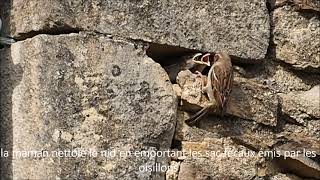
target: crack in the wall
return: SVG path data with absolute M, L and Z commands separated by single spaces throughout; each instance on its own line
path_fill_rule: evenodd
M 78 34 L 83 29 L 79 28 L 74 28 L 67 25 L 63 25 L 63 26 L 51 28 L 47 28 L 36 31 L 32 31 L 25 33 L 20 33 L 18 37 L 13 37 L 18 41 L 22 41 L 31 38 L 35 37 L 35 36 L 44 34 L 49 35 L 58 35 L 69 34 L 76 33 Z
M 173 138 L 172 142 L 171 149 L 176 149 L 180 151 L 181 149 L 182 151 L 182 142 L 181 141 L 174 138 Z
M 270 26 L 269 33 L 270 31 L 269 40 L 269 47 L 268 45 L 266 57 L 268 59 L 272 59 L 272 60 L 276 58 L 276 53 L 275 48 L 276 46 L 273 40 L 274 36 L 273 35 L 274 30 L 273 13 L 274 7 L 272 6 L 275 6 L 275 1 L 272 0 L 268 0 L 266 4 L 268 10 L 269 18 L 269 24 L 270 22 L 269 28 Z
M 189 49 L 177 46 L 168 45 L 164 44 L 160 44 L 151 42 L 149 45 L 148 49 L 146 51 L 147 56 L 151 58 L 155 61 L 159 63 L 163 66 L 167 66 L 176 63 L 178 58 L 187 55 L 189 55 L 200 52 L 202 51 L 191 49 Z
M 311 157 L 309 158 L 316 162 L 319 162 L 320 164 L 320 155 L 315 154 L 317 155 L 315 157 Z
M 272 59 L 277 62 L 279 62 L 279 63 L 282 67 L 286 67 L 286 68 L 291 70 L 293 73 L 298 74 L 304 74 L 309 73 L 309 74 L 311 73 L 316 75 L 319 74 L 320 76 L 320 72 L 319 68 L 314 67 L 309 65 L 304 67 L 303 68 L 303 69 L 299 67 L 296 67 L 297 64 L 291 64 L 277 58 Z

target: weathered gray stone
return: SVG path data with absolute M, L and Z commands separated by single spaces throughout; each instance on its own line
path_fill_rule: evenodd
M 181 163 L 180 168 L 178 179 L 179 180 L 183 180 L 196 179 L 196 175 L 197 171 L 193 168 L 193 166 L 188 163 Z
M 181 90 L 181 104 L 184 109 L 190 110 L 190 109 L 195 111 L 199 109 L 199 108 L 195 107 L 198 105 L 202 107 L 206 106 L 209 102 L 202 94 L 201 91 L 201 78 L 197 78 L 197 75 L 188 70 L 184 71 L 182 71 L 178 74 L 177 79 L 177 84 L 180 86 Z
M 100 0 L 78 1 L 65 1 L 51 0 L 44 3 L 40 3 L 34 0 L 27 1 L 21 0 L 13 0 L 11 13 L 12 29 L 11 33 L 16 37 L 20 37 L 28 36 L 27 33 L 37 31 L 41 32 L 46 31 L 54 33 L 60 29 L 67 31 L 73 29 L 80 29 L 115 35 L 157 43 L 178 46 L 205 51 L 214 51 L 224 49 L 232 55 L 238 56 L 243 58 L 258 59 L 264 58 L 267 51 L 269 39 L 269 17 L 266 5 L 266 1 L 256 0 L 247 0 L 243 1 L 231 0 L 227 1 L 221 0 L 206 0 L 196 1 L 192 0 L 182 1 L 162 1 L 158 0 L 154 1 L 149 0 L 145 1 L 108 1 Z
M 294 72 L 290 71 L 290 69 L 284 67 L 278 64 L 268 64 L 267 63 L 266 68 L 267 73 L 264 73 L 264 78 L 257 78 L 257 79 L 260 83 L 265 84 L 274 92 L 281 93 L 287 93 L 297 91 L 306 91 L 310 89 L 315 85 L 320 83 L 320 76 L 316 74 L 298 74 Z
M 319 151 L 319 136 L 303 135 L 303 132 L 288 132 L 285 128 L 282 136 L 270 131 L 267 134 L 266 130 L 260 127 L 250 128 L 253 124 L 246 125 L 247 122 L 243 122 L 233 119 L 226 119 L 220 120 L 218 119 L 208 118 L 201 121 L 199 127 L 190 127 L 184 126 L 181 134 L 181 129 L 177 130 L 185 141 L 182 141 L 182 149 L 189 153 L 191 148 L 192 149 L 197 152 L 206 152 L 209 148 L 216 152 L 220 150 L 216 145 L 220 143 L 215 141 L 208 143 L 204 142 L 214 139 L 218 139 L 209 135 L 218 133 L 225 137 L 233 137 L 232 139 L 235 143 L 244 145 L 252 150 L 266 152 L 267 162 L 263 163 L 262 166 L 256 169 L 256 174 L 262 177 L 273 175 L 275 173 L 284 171 L 290 169 L 291 171 L 304 177 L 316 177 L 319 165 L 305 157 L 294 157 L 285 161 L 278 158 L 272 157 L 268 152 L 272 152 L 271 146 L 281 153 L 295 153 L 299 151 L 301 156 L 304 156 L 300 153 L 306 150 L 308 157 L 314 157 Z M 190 160 L 188 156 L 181 164 L 179 177 L 187 179 L 188 176 L 200 179 L 205 179 L 205 177 L 199 178 L 199 176 L 204 175 L 210 176 L 208 172 L 217 172 L 212 174 L 216 175 L 224 170 L 212 170 L 211 168 L 213 164 L 216 166 L 222 166 L 229 162 L 219 162 L 218 161 L 206 158 L 202 159 L 198 156 Z M 237 169 L 232 166 L 240 167 L 245 167 L 238 164 L 232 164 L 227 167 L 232 170 Z M 199 132 L 204 132 L 202 137 L 198 136 Z M 228 142 L 230 141 L 222 140 L 220 136 L 219 139 L 224 142 Z M 242 169 L 242 171 L 247 173 L 250 171 Z M 238 163 L 235 157 L 231 159 Z M 205 170 L 200 167 L 204 167 L 210 170 Z M 245 160 L 239 160 L 242 164 Z M 215 176 L 215 178 L 222 177 L 224 176 Z M 211 161 L 205 164 L 206 160 Z M 233 173 L 225 172 L 229 175 Z M 191 140 L 187 138 L 191 136 Z M 299 166 L 303 171 L 299 170 Z M 286 143 L 283 146 L 282 143 Z M 261 163 L 259 159 L 259 164 Z
M 234 81 L 234 86 L 232 90 L 227 108 L 227 114 L 233 115 L 241 118 L 253 120 L 257 122 L 269 125 L 275 126 L 277 123 L 278 106 L 279 106 L 278 96 L 274 93 L 269 90 L 266 86 L 259 84 L 249 79 L 242 78 L 236 77 Z M 204 94 L 201 93 L 201 78 L 187 70 L 188 71 L 181 71 L 178 75 L 177 79 L 177 83 L 180 85 L 182 90 L 181 97 L 183 108 L 184 110 L 193 111 L 198 111 L 199 107 L 203 107 L 209 104 L 209 101 Z M 212 113 L 217 113 L 217 109 L 212 108 Z
M 175 161 L 171 161 L 169 168 L 169 169 L 166 173 L 166 180 L 178 180 L 178 177 L 180 165 L 182 163 Z
M 278 158 L 273 159 L 277 165 L 281 171 L 292 172 L 302 177 L 310 178 L 314 178 L 316 179 L 320 178 L 320 163 L 313 160 L 314 158 L 315 160 L 317 151 L 312 148 L 308 147 L 308 140 L 300 139 L 303 140 L 299 142 L 295 141 L 297 142 L 292 141 L 282 145 L 276 147 L 275 149 L 279 155 L 282 155 Z M 317 143 L 319 146 L 319 142 L 314 142 Z
M 302 13 L 295 11 L 292 7 L 288 6 L 284 6 L 278 8 L 274 10 L 273 15 L 274 30 L 273 35 L 273 40 L 276 46 L 276 58 L 277 58 L 291 65 L 296 68 L 301 69 L 305 69 L 309 68 L 320 72 L 320 55 L 319 57 L 320 49 L 320 41 L 313 38 L 320 36 L 320 18 L 319 14 L 307 12 Z
M 319 130 L 316 126 L 316 133 L 312 134 L 312 129 L 299 127 L 292 127 L 298 130 L 292 132 L 288 127 L 284 127 L 284 132 L 277 135 L 281 143 L 274 144 L 273 149 L 277 152 L 277 156 L 271 160 L 274 167 L 279 172 L 291 172 L 301 177 L 320 179 L 320 165 L 317 157 L 320 153 L 320 139 Z
M 174 138 L 179 141 L 191 141 L 193 142 L 202 141 L 206 138 L 216 138 L 220 137 L 219 132 L 214 130 L 211 125 L 211 131 L 204 129 L 193 127 L 188 126 L 184 121 L 189 117 L 187 113 L 182 111 L 178 111 L 177 116 L 177 122 L 175 134 Z
M 240 67 L 234 66 L 234 75 L 237 77 L 242 77 L 263 85 L 273 93 L 286 93 L 297 91 L 306 91 L 319 84 L 320 84 L 320 74 L 314 74 L 302 71 L 292 71 L 292 67 L 288 66 L 281 62 L 273 61 L 269 59 L 260 64 L 253 65 Z
M 307 91 L 293 92 L 286 94 L 280 94 L 283 100 L 282 109 L 283 113 L 284 113 L 289 116 L 295 120 L 299 123 L 304 124 L 309 120 L 316 119 L 320 119 L 320 85 L 318 85 Z
M 245 157 L 236 157 L 231 155 L 223 154 L 229 152 L 235 152 L 239 154 L 243 152 L 254 152 L 240 145 L 236 144 L 230 139 L 225 137 L 236 136 L 238 131 L 229 126 L 239 127 L 240 130 L 243 130 L 243 133 L 248 132 L 248 128 L 240 127 L 238 123 L 243 124 L 239 121 L 235 124 L 235 120 L 231 120 L 227 125 L 222 124 L 227 119 L 221 120 L 205 118 L 205 121 L 200 121 L 199 127 L 191 127 L 185 124 L 184 121 L 186 113 L 179 111 L 178 116 L 177 128 L 175 134 L 175 139 L 181 141 L 181 149 L 186 155 L 181 163 L 178 178 L 179 180 L 200 179 L 228 179 L 232 178 L 239 179 L 246 179 L 256 175 L 255 166 L 259 159 L 256 155 L 251 154 Z M 254 138 L 258 138 L 260 137 L 265 138 L 264 141 L 270 138 L 259 132 L 259 135 L 254 136 Z M 211 123 L 217 123 L 216 127 Z M 193 155 L 189 154 L 194 151 Z M 244 139 L 248 140 L 245 136 Z M 251 136 L 253 136 L 252 132 Z
M 180 86 L 177 84 L 173 84 L 173 86 L 172 86 L 175 93 L 178 98 L 181 98 L 182 91 Z
M 278 174 L 271 177 L 270 176 L 270 180 L 302 180 L 302 179 L 294 175 L 288 174 L 282 174 L 280 173 Z
M 177 106 L 177 101 L 167 74 L 160 66 L 145 55 L 144 47 L 135 45 L 124 40 L 112 39 L 102 36 L 81 33 L 75 34 L 55 36 L 43 35 L 13 44 L 4 57 L 1 50 L 1 63 L 0 67 L 1 83 L 0 89 L 1 101 L 1 146 L 16 151 L 30 150 L 47 151 L 65 150 L 80 148 L 99 152 L 104 150 L 118 153 L 113 157 L 104 157 L 100 155 L 96 157 L 74 158 L 56 157 L 34 158 L 19 158 L 7 159 L 9 171 L 1 171 L 1 177 L 20 179 L 95 179 L 149 179 L 152 173 L 139 171 L 139 167 L 145 165 L 152 165 L 156 163 L 167 164 L 167 158 L 138 157 L 134 156 L 120 157 L 119 151 L 137 151 L 141 150 L 150 151 L 156 147 L 161 150 L 170 148 L 174 130 Z M 154 178 L 164 178 L 165 173 L 156 173 Z M 21 66 L 20 71 L 14 69 Z
M 295 125 L 291 123 L 286 124 L 283 128 L 285 130 L 280 134 L 290 140 L 297 141 L 301 144 L 301 147 L 312 149 L 315 150 L 320 156 L 320 145 L 319 147 L 320 141 L 320 133 L 319 128 L 320 130 L 320 125 L 319 120 L 310 120 L 306 121 L 304 126 L 300 125 Z
M 269 150 L 277 144 L 282 144 L 286 142 L 298 142 L 301 150 L 303 148 L 314 151 L 318 154 L 320 153 L 320 148 L 318 145 L 320 142 L 320 134 L 319 130 L 320 124 L 318 120 L 308 121 L 306 126 L 301 126 L 290 123 L 283 124 L 283 121 L 275 127 L 270 127 L 262 125 L 250 120 L 246 120 L 233 117 L 226 117 L 222 118 L 215 116 L 209 116 L 202 119 L 196 126 L 190 127 L 184 121 L 189 117 L 187 112 L 178 111 L 177 126 L 174 139 L 181 141 L 200 142 L 207 138 L 231 137 L 236 142 L 257 151 L 262 150 L 262 151 Z
M 198 180 L 207 179 L 251 179 L 255 176 L 256 172 L 256 164 L 260 159 L 256 153 L 240 145 L 234 144 L 230 139 L 226 138 L 208 138 L 201 142 L 182 142 L 182 151 L 187 152 L 187 157 L 181 164 L 179 174 L 179 180 L 183 180 L 194 179 Z

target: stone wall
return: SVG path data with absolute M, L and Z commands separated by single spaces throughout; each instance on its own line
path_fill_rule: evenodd
M 0 175 L 3 179 L 169 179 L 173 180 L 204 179 L 320 179 L 320 3 L 316 0 L 245 0 L 241 1 L 233 0 L 146 0 L 142 1 L 68 0 L 63 1 L 55 0 L 42 1 L 32 0 L 5 0 L 0 2 L 0 14 L 3 21 L 2 37 L 11 36 L 18 41 L 10 46 L 3 46 L 0 50 L 0 143 L 1 150 Z M 200 90 L 201 86 L 200 79 L 188 69 L 188 61 L 193 54 L 199 52 L 216 52 L 222 49 L 231 56 L 234 68 L 234 84 L 226 116 L 222 118 L 214 111 L 194 126 L 188 126 L 184 121 L 209 102 Z M 56 153 L 68 151 L 87 153 L 82 157 L 68 157 L 66 153 L 58 157 Z M 163 156 L 151 156 L 154 152 L 171 153 Z M 30 154 L 24 156 L 21 152 Z

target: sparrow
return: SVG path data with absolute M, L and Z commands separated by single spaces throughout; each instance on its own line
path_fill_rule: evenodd
M 1 37 L 0 35 L 0 44 L 6 45 L 10 45 L 14 43 L 15 42 L 17 42 L 13 39 L 11 38 Z M 1 31 L 2 25 L 2 21 L 0 17 L 0 33 Z
M 210 53 L 203 58 L 209 58 L 209 61 L 213 58 L 213 64 L 210 69 L 208 74 L 207 81 L 204 76 L 199 72 L 197 73 L 201 76 L 202 82 L 202 87 L 201 92 L 206 93 L 209 99 L 210 103 L 205 107 L 192 116 L 188 119 L 186 121 L 187 124 L 192 125 L 208 113 L 211 108 L 216 104 L 217 107 L 220 113 L 221 117 L 223 117 L 226 110 L 227 103 L 232 89 L 233 83 L 233 70 L 230 56 L 224 52 L 218 52 L 212 57 Z

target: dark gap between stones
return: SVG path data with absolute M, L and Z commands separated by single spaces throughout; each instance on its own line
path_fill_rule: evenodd
M 180 57 L 187 55 L 191 55 L 195 53 L 201 52 L 201 51 L 189 49 L 181 47 L 155 43 L 151 43 L 150 42 L 149 47 L 146 51 L 146 54 L 155 61 L 159 63 L 163 66 L 166 66 L 171 65 L 177 63 L 177 59 Z
M 173 138 L 172 142 L 171 149 L 176 149 L 180 151 L 182 150 L 182 142 L 174 138 Z
M 79 28 L 75 28 L 65 24 L 63 25 L 57 25 L 53 27 L 48 27 L 38 31 L 31 31 L 26 33 L 22 33 L 18 35 L 20 36 L 14 38 L 15 40 L 20 41 L 30 38 L 34 37 L 37 35 L 43 34 L 52 35 L 60 35 L 65 34 L 78 33 L 82 30 Z
M 311 157 L 309 158 L 316 162 L 320 164 L 320 155 L 316 155 L 315 157 Z
M 190 49 L 182 47 L 163 44 L 154 43 L 150 43 L 148 48 L 146 51 L 147 56 L 151 58 L 155 61 L 161 64 L 161 66 L 168 66 L 177 63 L 177 59 L 178 59 L 183 56 L 191 55 L 197 53 L 205 53 L 205 52 L 198 50 L 194 49 Z M 264 62 L 263 60 L 250 59 L 246 59 L 231 55 L 230 56 L 234 65 L 243 66 L 250 66 Z

